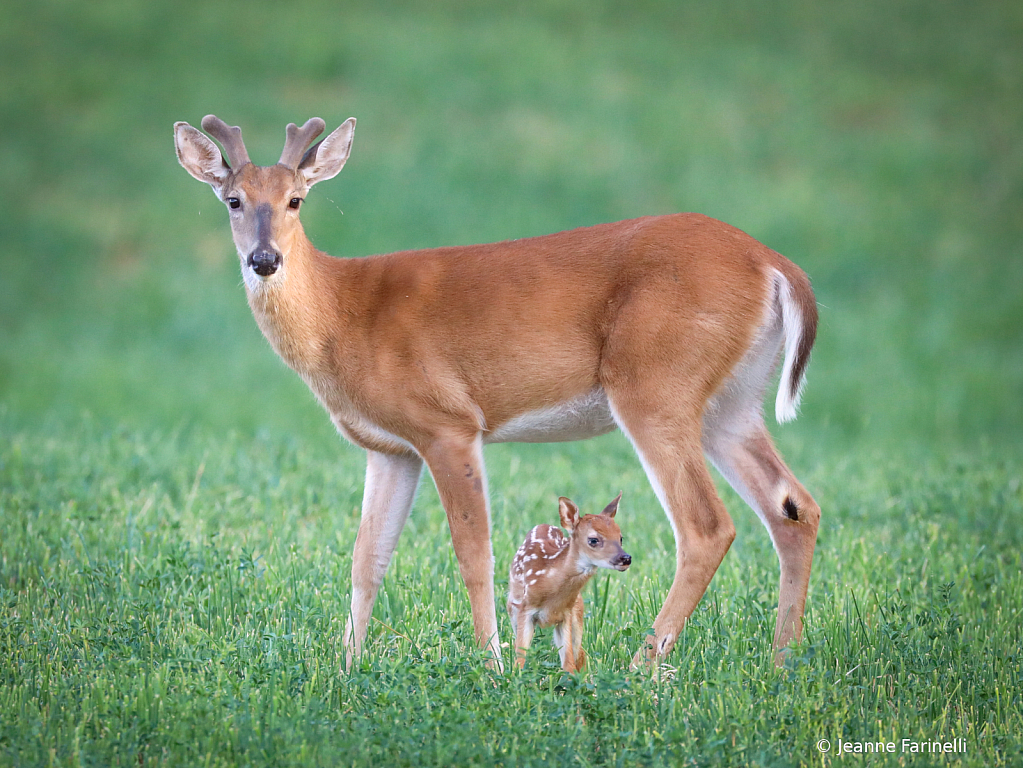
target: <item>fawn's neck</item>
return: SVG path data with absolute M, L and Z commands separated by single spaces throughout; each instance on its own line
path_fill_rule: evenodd
M 580 590 L 596 571 L 596 566 L 582 556 L 581 547 L 577 545 L 577 539 L 573 536 L 569 541 L 569 545 L 556 556 L 553 566 L 559 577 L 566 583 L 578 584 Z

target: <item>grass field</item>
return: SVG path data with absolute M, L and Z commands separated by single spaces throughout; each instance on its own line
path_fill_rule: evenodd
M 42 3 L 5 6 L 0 33 L 0 157 L 5 215 L 0 217 L 0 765 L 1001 765 L 1023 765 L 1023 574 L 1023 10 L 1007 3 L 821 2 L 679 4 L 671 2 L 493 2 L 248 4 L 232 1 Z M 621 521 L 635 563 L 628 573 L 601 575 L 587 591 L 589 675 L 564 676 L 544 632 L 525 671 L 499 675 L 485 669 L 472 641 L 469 611 L 435 489 L 425 481 L 376 605 L 367 654 L 350 677 L 338 673 L 365 459 L 340 440 L 301 382 L 274 357 L 248 314 L 222 206 L 175 163 L 170 125 L 211 112 L 241 126 L 257 163 L 278 157 L 285 123 L 320 114 L 332 127 L 351 114 L 360 120 L 351 161 L 340 176 L 312 193 L 302 215 L 312 241 L 337 256 L 518 237 L 639 215 L 693 209 L 735 224 L 800 264 L 813 278 L 823 317 L 800 421 L 774 431 L 786 460 L 824 508 L 803 642 L 782 671 L 770 663 L 778 562 L 756 517 L 721 483 L 739 535 L 659 680 L 628 675 L 626 665 L 652 622 L 674 574 L 672 533 L 630 448 L 619 434 L 577 444 L 488 448 L 499 593 L 514 549 L 536 522 L 555 522 L 559 494 L 593 511 L 623 490 Z M 965 739 L 965 755 L 903 754 L 901 740 Z M 837 757 L 837 742 L 897 741 L 895 754 Z

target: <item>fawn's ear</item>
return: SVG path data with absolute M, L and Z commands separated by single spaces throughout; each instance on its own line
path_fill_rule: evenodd
M 610 518 L 614 518 L 618 509 L 618 506 L 622 496 L 622 492 L 617 497 L 605 507 L 601 514 Z
M 564 497 L 559 497 L 559 514 L 562 527 L 571 533 L 579 522 L 579 509 L 572 501 Z

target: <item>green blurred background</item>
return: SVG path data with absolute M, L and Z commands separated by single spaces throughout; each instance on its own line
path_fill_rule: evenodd
M 521 237 L 647 214 L 697 210 L 738 226 L 801 265 L 813 279 L 823 317 L 801 418 L 791 438 L 838 456 L 868 444 L 887 450 L 1018 446 L 1023 419 L 1023 4 L 903 0 L 676 3 L 672 2 L 306 2 L 46 0 L 4 5 L 0 34 L 0 408 L 8 428 L 91 420 L 138 429 L 290 433 L 315 442 L 338 440 L 304 385 L 270 351 L 249 315 L 222 205 L 177 165 L 170 126 L 213 112 L 244 129 L 247 146 L 258 164 L 276 161 L 287 123 L 319 114 L 332 128 L 352 114 L 359 120 L 352 159 L 339 178 L 316 189 L 304 210 L 305 229 L 318 247 L 340 256 Z

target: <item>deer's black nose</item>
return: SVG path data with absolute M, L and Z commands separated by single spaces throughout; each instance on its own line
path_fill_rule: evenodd
M 260 276 L 265 277 L 272 275 L 280 268 L 282 261 L 281 255 L 274 251 L 260 249 L 249 255 L 248 262 L 249 266 Z
M 613 560 L 613 566 L 623 569 L 628 568 L 631 564 L 631 555 L 623 552 Z

